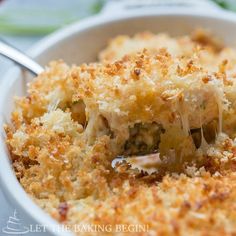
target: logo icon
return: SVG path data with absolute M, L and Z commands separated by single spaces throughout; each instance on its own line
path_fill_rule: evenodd
M 17 235 L 22 234 L 20 235 L 25 234 L 29 232 L 29 228 L 24 226 L 21 221 L 22 220 L 17 217 L 17 212 L 18 211 L 14 210 L 14 216 L 10 216 L 7 222 L 7 226 L 2 229 L 2 233 L 3 232 L 6 234 Z

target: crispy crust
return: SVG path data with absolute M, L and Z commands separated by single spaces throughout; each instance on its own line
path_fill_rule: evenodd
M 236 54 L 233 49 L 221 49 L 213 50 L 211 46 L 204 47 L 187 36 L 177 39 L 162 35 L 142 34 L 132 39 L 125 37 L 119 46 L 112 44 L 101 54 L 100 59 L 113 60 L 108 52 L 111 47 L 121 48 L 127 53 L 123 41 L 129 41 L 129 45 L 142 40 L 141 48 L 151 41 L 165 42 L 167 49 L 143 50 L 137 54 L 133 53 L 117 61 L 69 67 L 61 61 L 51 63 L 48 69 L 30 83 L 27 97 L 16 98 L 16 108 L 12 114 L 12 124 L 6 127 L 7 143 L 12 156 L 14 169 L 21 184 L 37 203 L 57 220 L 72 227 L 77 224 L 100 224 L 104 225 L 133 224 L 147 225 L 149 232 L 140 232 L 140 235 L 233 235 L 236 231 L 236 207 L 235 203 L 236 191 L 236 143 L 233 139 L 235 135 L 235 89 L 234 69 Z M 114 158 L 123 151 L 124 142 L 129 138 L 129 128 L 138 123 L 154 123 L 160 124 L 166 131 L 161 136 L 162 141 L 160 145 L 161 155 L 168 155 L 167 151 L 177 143 L 182 143 L 173 148 L 187 153 L 188 163 L 182 161 L 180 168 L 165 168 L 161 171 L 148 175 L 136 169 L 130 169 L 130 165 L 120 166 L 119 171 L 112 168 L 111 163 Z M 214 119 L 219 123 L 216 141 L 210 144 L 205 144 L 203 138 L 199 149 L 195 148 L 189 136 L 190 129 L 200 128 Z M 113 231 L 109 234 L 123 235 L 123 233 Z M 182 51 L 183 41 L 186 48 L 186 52 Z M 173 46 L 169 51 L 169 39 Z M 177 54 L 173 53 L 172 49 L 179 50 Z
M 155 34 L 149 32 L 145 32 L 139 33 L 131 37 L 124 35 L 120 35 L 116 37 L 111 40 L 106 48 L 99 53 L 99 57 L 100 61 L 115 61 L 120 59 L 126 55 L 133 55 L 137 52 L 141 51 L 145 48 L 149 50 L 150 53 L 155 54 L 159 49 L 164 48 L 168 48 L 169 53 L 174 56 L 179 56 L 192 57 L 192 53 L 195 48 L 203 48 L 208 51 L 207 57 L 201 59 L 211 59 L 211 56 L 214 56 L 218 53 L 224 48 L 220 40 L 212 36 L 208 31 L 201 29 L 196 29 L 190 36 L 186 36 L 176 37 L 175 38 L 171 37 L 167 34 L 163 33 Z

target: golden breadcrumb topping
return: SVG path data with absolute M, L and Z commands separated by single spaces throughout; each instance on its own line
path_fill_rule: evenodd
M 236 50 L 222 46 L 217 40 L 200 30 L 192 35 L 174 38 L 164 34 L 141 33 L 133 37 L 119 36 L 111 41 L 107 48 L 99 54 L 100 62 L 70 67 L 61 61 L 51 62 L 48 68 L 28 85 L 28 96 L 15 98 L 16 105 L 12 115 L 12 122 L 5 127 L 8 145 L 16 175 L 26 192 L 44 209 L 53 217 L 80 235 L 95 235 L 83 229 L 81 225 L 110 226 L 107 230 L 94 233 L 98 235 L 125 235 L 125 229 L 120 227 L 133 225 L 133 235 L 236 235 L 236 82 Z

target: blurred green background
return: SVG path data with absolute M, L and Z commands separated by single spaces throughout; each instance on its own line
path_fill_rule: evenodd
M 102 8 L 106 1 L 107 0 L 0 0 L 0 34 L 8 35 L 29 36 L 41 36 L 50 33 L 55 30 L 61 27 L 92 14 L 98 13 Z M 222 7 L 236 12 L 236 0 L 213 0 Z
M 47 34 L 61 27 L 71 23 L 75 21 L 85 17 L 99 12 L 106 0 L 0 0 L 0 34 L 23 35 L 38 35 L 36 36 Z

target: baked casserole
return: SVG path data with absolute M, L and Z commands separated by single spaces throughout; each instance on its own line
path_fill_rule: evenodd
M 225 46 L 206 32 L 199 30 L 190 35 L 175 38 L 165 34 L 140 33 L 134 36 L 118 36 L 100 53 L 98 62 L 71 67 L 60 61 L 51 62 L 48 68 L 28 85 L 28 96 L 16 98 L 16 105 L 12 115 L 12 123 L 5 126 L 7 141 L 16 175 L 26 192 L 45 210 L 55 219 L 68 226 L 79 235 L 123 235 L 127 232 L 138 235 L 236 235 L 236 81 L 236 50 Z M 75 230 L 77 225 L 110 226 L 109 230 Z M 146 227 L 137 228 L 127 229 L 129 225 Z

